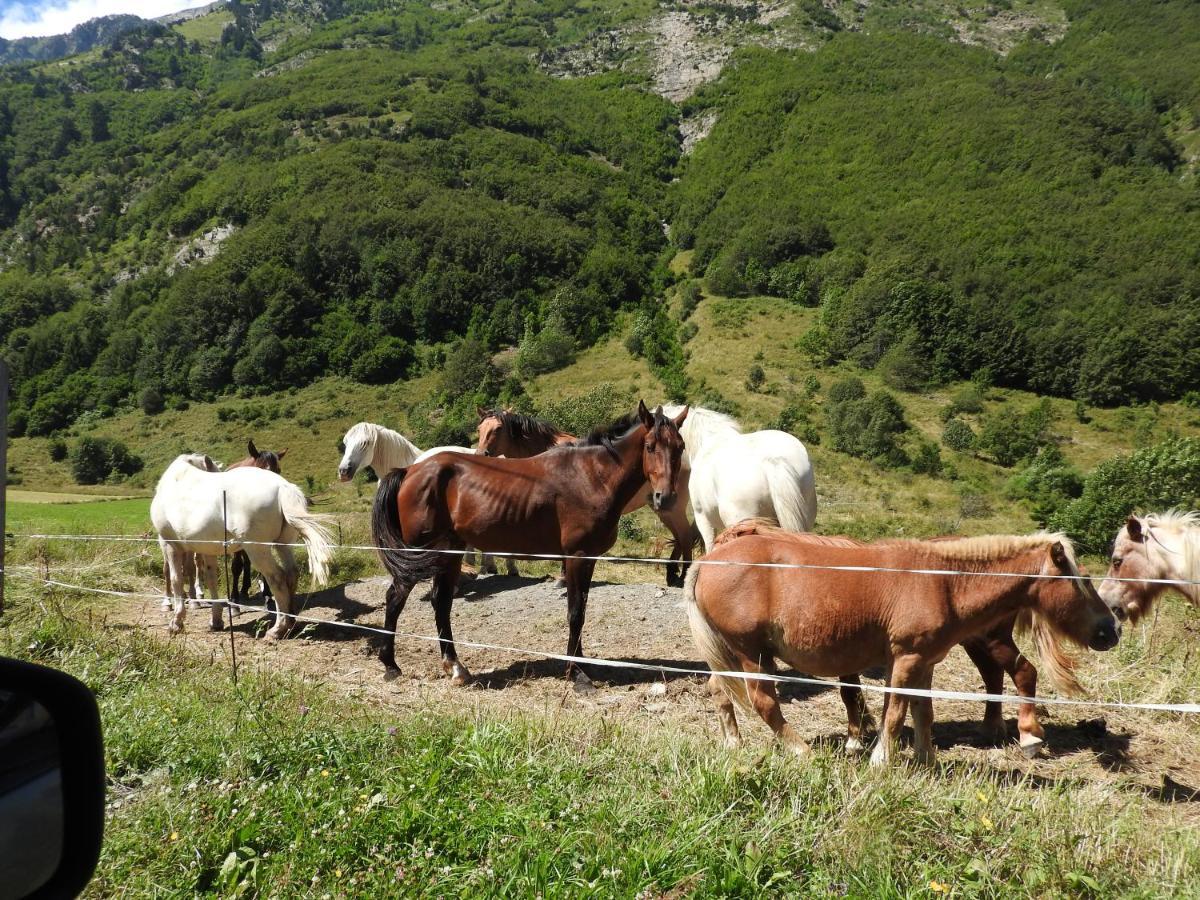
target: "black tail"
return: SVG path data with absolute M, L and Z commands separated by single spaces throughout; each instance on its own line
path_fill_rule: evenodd
M 373 504 L 372 521 L 372 537 L 383 565 L 395 580 L 411 586 L 434 577 L 444 566 L 441 555 L 435 551 L 412 548 L 404 542 L 398 518 L 397 495 L 406 473 L 406 467 L 390 471 L 380 480 Z

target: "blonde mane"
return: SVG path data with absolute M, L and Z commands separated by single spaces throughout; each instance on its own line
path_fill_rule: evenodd
M 371 445 L 371 457 L 364 456 L 360 465 L 369 465 L 381 474 L 393 469 L 411 465 L 421 452 L 418 447 L 401 434 L 378 424 L 360 421 L 348 430 L 342 441 L 348 447 L 355 438 Z
M 1149 513 L 1140 517 L 1148 537 L 1144 545 L 1148 552 L 1152 552 L 1164 563 L 1167 570 L 1183 581 L 1200 581 L 1200 512 L 1171 509 L 1163 512 Z M 1200 585 L 1175 585 L 1176 590 L 1192 603 L 1200 606 Z

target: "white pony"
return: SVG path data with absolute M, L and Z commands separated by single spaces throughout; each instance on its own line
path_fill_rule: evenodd
M 743 434 L 737 422 L 728 416 L 694 405 L 680 430 L 684 440 L 691 471 L 689 489 L 695 522 L 707 552 L 712 548 L 714 538 L 726 528 L 746 519 L 759 518 L 774 520 L 784 530 L 802 532 L 811 530 L 815 519 L 817 504 L 814 477 L 808 454 L 803 444 L 792 435 L 777 430 L 766 430 Z M 673 417 L 684 407 L 666 406 L 663 413 Z
M 476 453 L 474 448 L 455 446 L 441 446 L 422 451 L 407 438 L 395 431 L 373 423 L 361 422 L 352 426 L 343 437 L 344 453 L 338 467 L 338 477 L 340 482 L 349 482 L 361 467 L 370 466 L 380 477 L 393 469 L 407 467 L 441 452 Z M 483 572 L 497 573 L 495 562 L 491 555 L 481 555 L 479 568 Z M 511 558 L 506 558 L 506 573 L 514 576 L 518 574 L 515 563 Z
M 303 490 L 276 474 L 260 468 L 240 468 L 214 473 L 210 459 L 201 454 L 184 454 L 175 459 L 160 478 L 151 506 L 151 518 L 169 568 L 174 611 L 170 631 L 175 634 L 183 629 L 188 558 L 193 553 L 209 597 L 217 597 L 217 568 L 214 560 L 225 552 L 224 540 L 230 553 L 244 549 L 256 569 L 265 577 L 276 599 L 278 614 L 276 626 L 267 633 L 268 640 L 285 637 L 294 623 L 292 604 L 297 582 L 297 570 L 291 544 L 301 539 L 307 548 L 310 573 L 316 585 L 326 584 L 332 555 L 330 532 L 323 523 L 328 517 L 310 514 Z M 211 610 L 213 631 L 222 629 L 222 604 L 215 604 Z

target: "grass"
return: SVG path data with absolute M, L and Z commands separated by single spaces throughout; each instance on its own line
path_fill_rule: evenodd
M 140 534 L 149 528 L 149 498 L 138 498 L 98 502 L 7 502 L 6 529 L 15 533 Z
M 107 628 L 86 604 L 55 593 L 19 597 L 0 624 L 0 651 L 56 665 L 84 678 L 97 692 L 105 725 L 110 785 L 106 842 L 90 895 L 459 896 L 916 896 L 945 891 L 957 896 L 1179 895 L 1200 879 L 1200 834 L 1180 811 L 1112 788 L 1071 778 L 1041 779 L 956 763 L 925 773 L 902 767 L 880 772 L 825 748 L 806 761 L 757 747 L 729 755 L 714 743 L 663 730 L 649 733 L 614 725 L 597 715 L 466 714 L 432 700 L 386 710 L 357 703 L 285 672 L 246 670 L 235 688 L 225 667 L 138 632 Z
M 234 22 L 233 14 L 224 9 L 218 9 L 201 16 L 192 18 L 173 26 L 174 30 L 188 40 L 203 43 L 215 43 L 220 40 L 221 34 L 225 26 Z

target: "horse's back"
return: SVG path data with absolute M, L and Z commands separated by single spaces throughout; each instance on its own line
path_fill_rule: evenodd
M 773 519 L 793 530 L 805 530 L 812 527 L 816 511 L 815 483 L 808 454 L 802 443 L 792 435 L 780 431 L 766 430 L 747 434 L 737 434 L 709 448 L 692 461 L 691 500 L 697 513 L 726 527 L 744 519 L 757 518 Z

